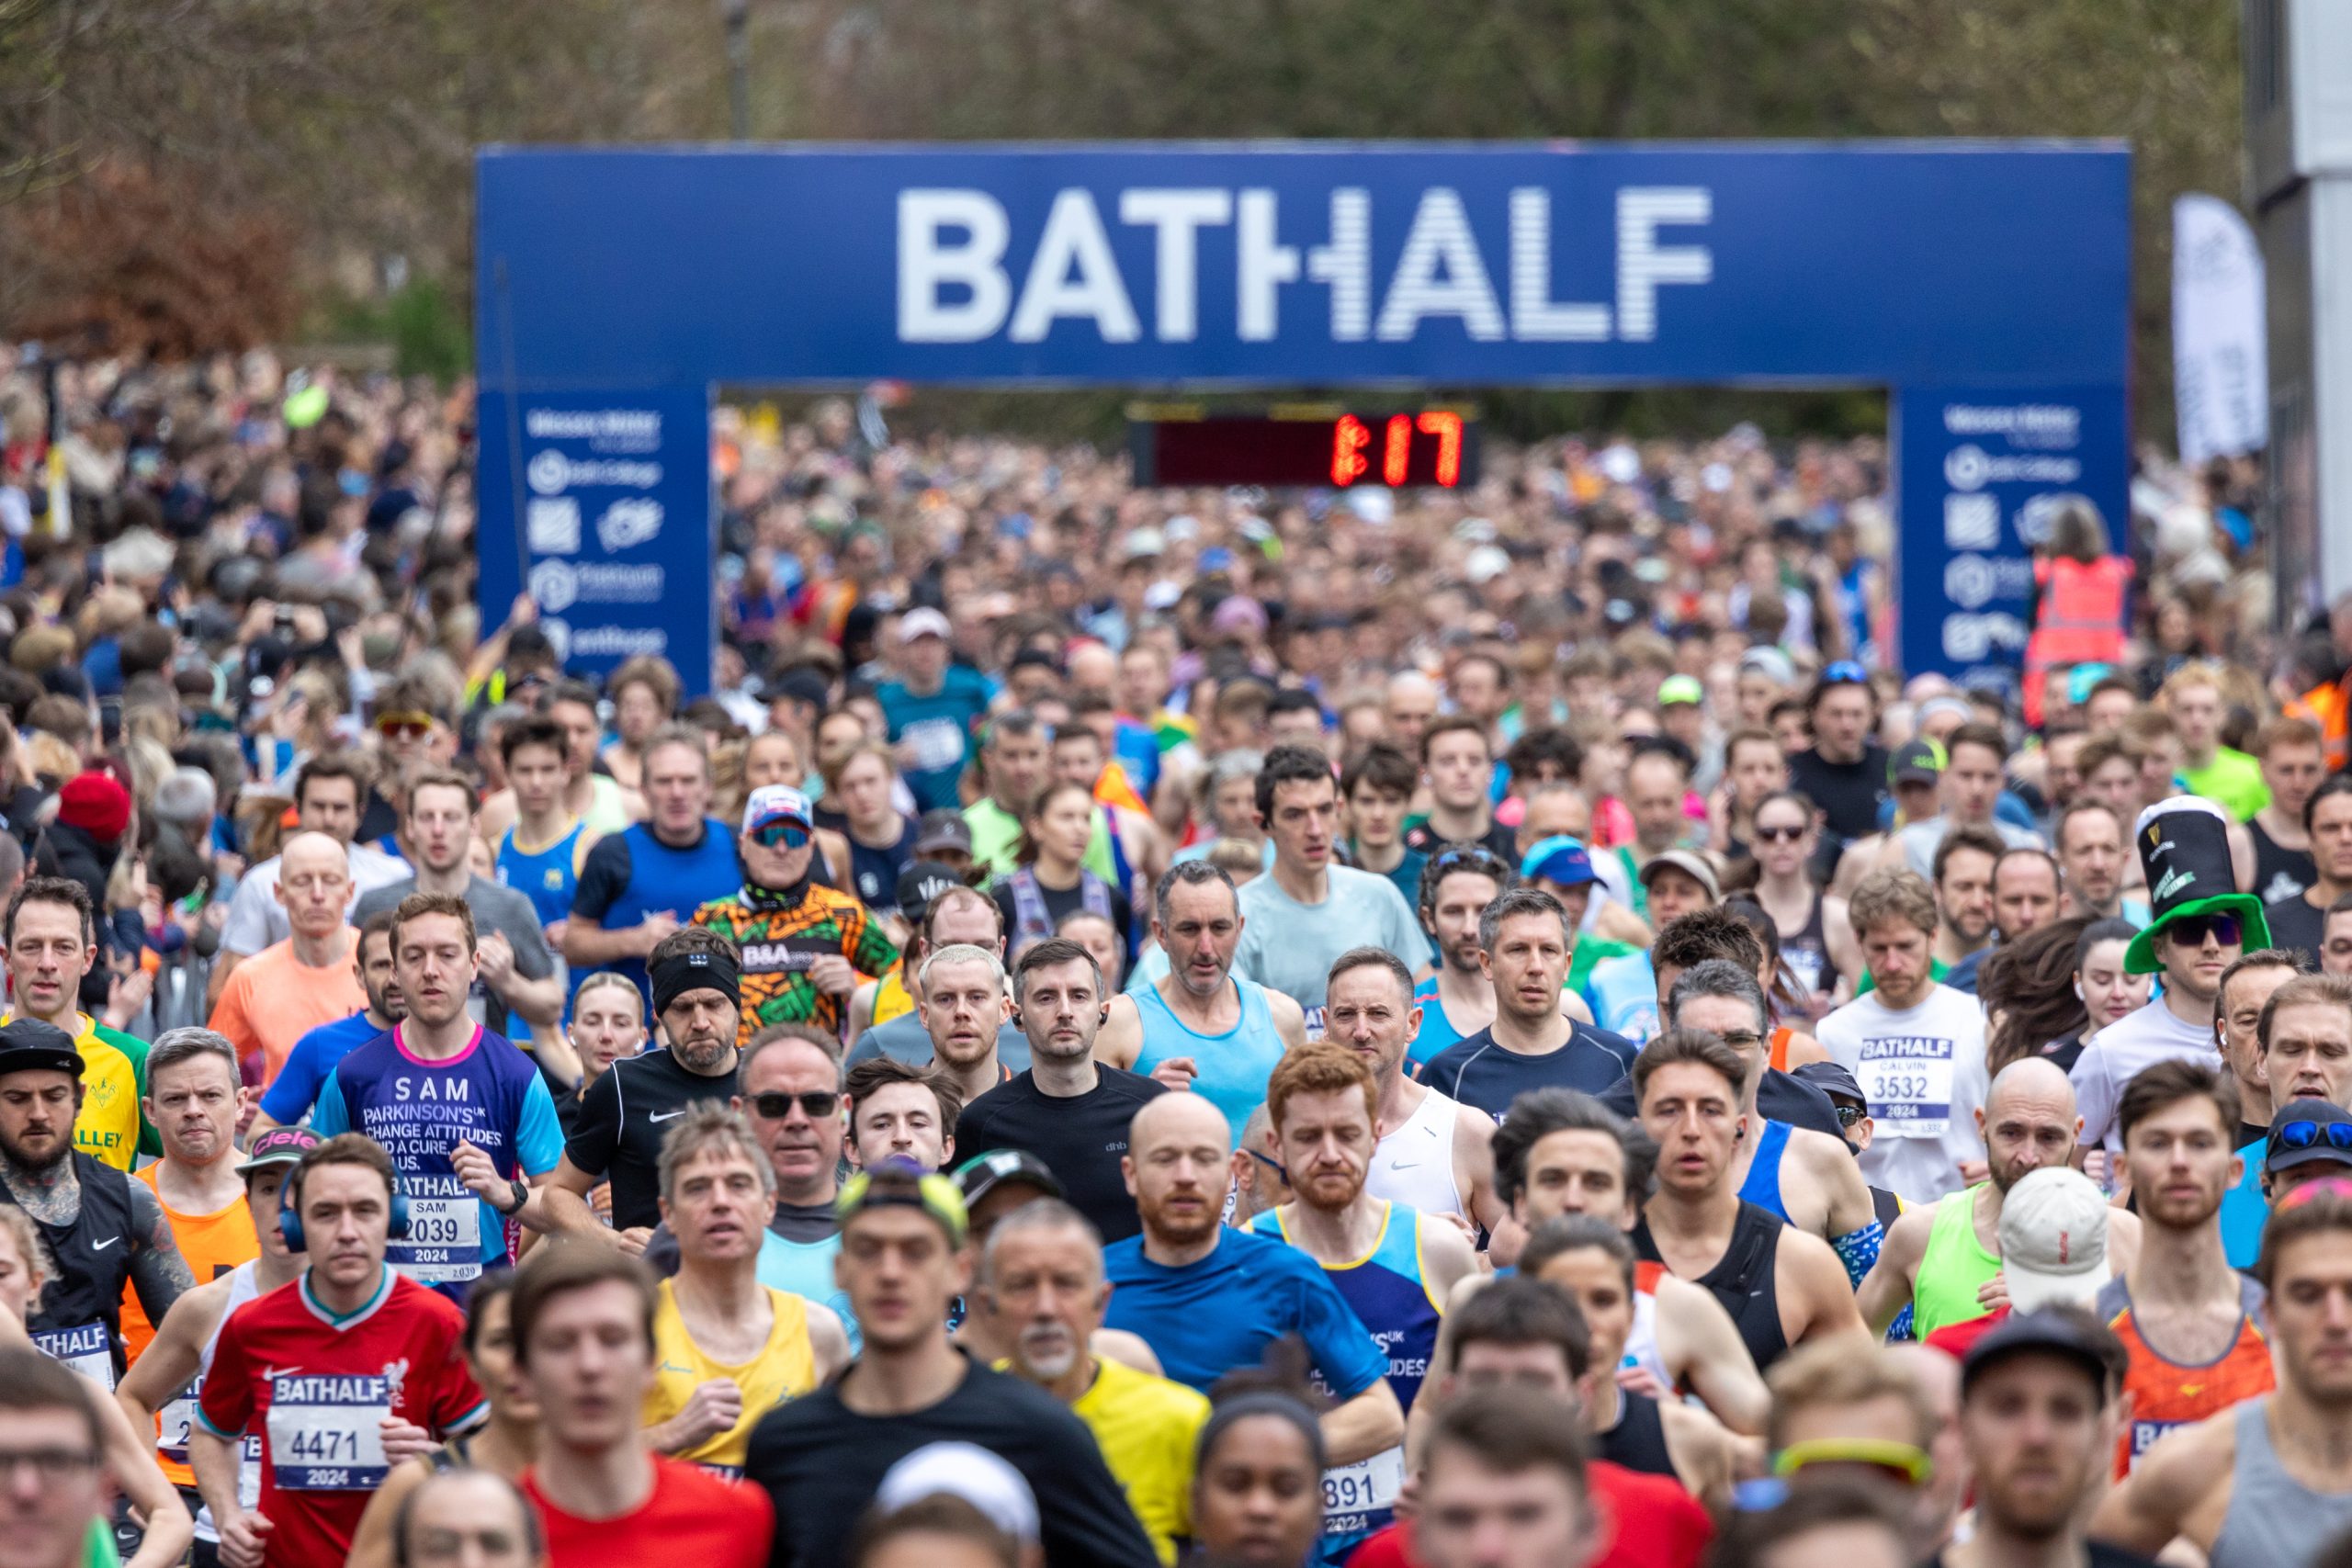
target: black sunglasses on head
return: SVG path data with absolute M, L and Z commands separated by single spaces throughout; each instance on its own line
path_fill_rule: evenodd
M 751 1102 L 754 1112 L 763 1120 L 780 1121 L 787 1118 L 796 1100 L 810 1120 L 820 1120 L 836 1115 L 842 1097 L 833 1091 L 808 1091 L 797 1094 L 764 1091 L 752 1097 Z

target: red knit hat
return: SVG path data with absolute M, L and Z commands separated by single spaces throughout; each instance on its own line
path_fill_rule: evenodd
M 68 781 L 60 793 L 57 820 L 81 829 L 100 842 L 110 843 L 120 839 L 130 822 L 131 797 L 122 784 L 106 773 L 86 772 Z

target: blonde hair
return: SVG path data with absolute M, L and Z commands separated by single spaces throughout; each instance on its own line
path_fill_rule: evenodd
M 1822 1341 L 1799 1348 L 1772 1367 L 1765 1378 L 1772 1400 L 1766 1438 L 1768 1450 L 1785 1448 L 1792 1415 L 1798 1410 L 1824 1406 L 1850 1407 L 1883 1399 L 1897 1399 L 1909 1408 L 1917 1429 L 1917 1446 L 1927 1449 L 1939 1427 L 1939 1418 L 1915 1378 L 1879 1346 L 1859 1351 L 1851 1345 Z
M 39 1312 L 41 1293 L 57 1273 L 44 1242 L 31 1218 L 22 1210 L 11 1204 L 0 1206 L 0 1228 L 10 1235 L 34 1280 L 28 1303 L 28 1312 Z

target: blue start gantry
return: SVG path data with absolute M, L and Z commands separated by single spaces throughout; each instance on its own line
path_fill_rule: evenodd
M 2131 155 L 2118 143 L 1464 145 L 1274 143 L 482 151 L 477 211 L 481 595 L 488 622 L 527 590 L 570 662 L 600 671 L 639 652 L 669 656 L 692 688 L 707 690 L 716 639 L 709 409 L 720 383 L 858 386 L 876 379 L 1009 388 L 1584 387 L 1681 383 L 1891 389 L 1901 667 L 2007 686 L 2022 659 L 2032 586 L 2030 553 L 2060 496 L 2085 495 L 2119 528 L 2127 515 Z

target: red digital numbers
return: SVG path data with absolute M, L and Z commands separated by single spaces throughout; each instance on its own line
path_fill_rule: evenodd
M 1421 413 L 1417 425 L 1422 434 L 1435 436 L 1439 443 L 1433 476 L 1437 484 L 1445 487 L 1457 486 L 1460 478 L 1464 420 L 1458 412 L 1431 411 Z
M 1370 465 L 1366 451 L 1371 440 L 1371 433 L 1361 420 L 1351 414 L 1342 416 L 1333 427 L 1330 475 L 1333 485 L 1342 487 L 1351 486 L 1368 471 Z

